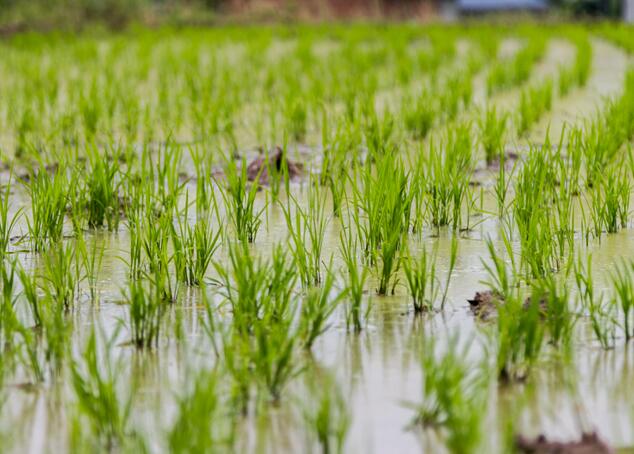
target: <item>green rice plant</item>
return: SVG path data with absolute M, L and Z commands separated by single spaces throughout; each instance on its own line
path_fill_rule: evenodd
M 563 259 L 561 251 L 565 249 L 565 244 L 571 244 L 572 228 L 566 224 L 570 219 L 557 219 L 558 210 L 553 202 L 564 194 L 556 192 L 555 184 L 557 177 L 555 172 L 557 161 L 561 159 L 561 147 L 556 151 L 551 151 L 548 143 L 540 148 L 532 148 L 519 173 L 515 183 L 515 197 L 513 201 L 513 217 L 518 231 L 521 249 L 521 269 L 534 277 L 540 277 L 559 268 Z M 562 231 L 565 235 L 556 235 Z M 571 197 L 571 193 L 566 194 Z
M 344 452 L 345 439 L 350 427 L 351 415 L 341 391 L 332 377 L 327 375 L 323 378 L 310 383 L 309 390 L 310 399 L 303 411 L 304 421 L 308 430 L 317 440 L 321 452 L 327 454 L 340 454 Z
M 388 155 L 392 155 L 396 147 L 394 139 L 395 122 L 394 117 L 388 110 L 383 116 L 379 117 L 373 105 L 365 108 L 364 115 L 364 121 L 363 132 L 369 156 L 369 161 L 373 162 L 379 158 Z
M 80 271 L 76 265 L 75 254 L 75 247 L 69 243 L 66 244 L 60 243 L 47 252 L 44 256 L 44 271 L 42 277 L 44 291 L 50 294 L 53 299 L 62 306 L 65 311 L 69 311 L 74 307 L 76 295 L 77 287 L 81 278 Z
M 504 140 L 507 124 L 508 114 L 502 113 L 498 115 L 496 107 L 492 106 L 485 111 L 484 115 L 480 117 L 478 121 L 479 139 L 484 149 L 487 163 L 490 166 L 496 159 L 504 155 Z M 503 167 L 503 162 L 500 162 L 500 167 Z
M 274 320 L 284 320 L 288 318 L 288 311 L 292 309 L 291 304 L 291 296 L 297 280 L 297 274 L 293 264 L 288 262 L 281 246 L 273 250 L 272 261 L 265 261 L 260 257 L 254 257 L 248 248 L 247 243 L 229 243 L 229 266 L 225 267 L 218 263 L 214 263 L 222 288 L 220 293 L 231 308 L 234 329 L 243 335 L 253 334 L 256 323 L 267 318 Z
M 329 268 L 325 279 L 321 287 L 309 289 L 303 299 L 300 312 L 299 331 L 302 342 L 305 349 L 310 350 L 316 339 L 324 333 L 328 328 L 327 321 L 337 307 L 344 296 L 346 292 L 341 292 L 333 296 L 333 292 L 334 276 Z
M 221 391 L 222 389 L 218 369 L 196 371 L 193 377 L 188 379 L 185 385 L 187 389 L 177 400 L 177 415 L 166 435 L 169 452 L 178 453 L 204 452 L 210 449 L 217 450 L 232 449 L 236 440 L 236 420 L 227 411 L 226 405 L 222 398 Z
M 403 266 L 407 283 L 412 299 L 414 310 L 416 314 L 433 310 L 438 295 L 439 283 L 436 272 L 436 260 L 437 254 L 436 250 L 433 254 L 428 254 L 424 246 L 418 260 L 413 259 L 411 256 L 403 261 Z
M 119 189 L 122 183 L 119 168 L 119 154 L 115 149 L 112 157 L 100 152 L 96 146 L 87 147 L 88 166 L 85 170 L 85 191 L 88 225 L 92 228 L 107 226 L 109 230 L 117 230 L 120 217 L 120 202 Z
M 311 181 L 308 197 L 308 206 L 305 211 L 293 196 L 289 194 L 289 200 L 286 207 L 282 204 L 282 207 L 290 237 L 289 245 L 300 276 L 300 281 L 305 288 L 320 284 L 322 279 L 321 270 L 322 253 L 326 230 L 329 220 L 326 216 L 326 199 L 322 194 L 316 181 Z M 291 211 L 290 201 L 294 203 L 294 217 Z
M 329 143 L 329 146 L 325 146 L 322 167 L 321 182 L 327 186 L 330 191 L 332 203 L 333 216 L 339 217 L 341 213 L 341 208 L 346 191 L 346 182 L 348 181 L 347 158 L 349 151 L 358 148 L 357 140 L 352 133 L 346 133 L 339 131 L 333 141 L 329 142 L 327 138 L 322 140 L 324 144 Z
M 96 304 L 99 300 L 98 295 L 98 290 L 97 286 L 98 282 L 98 277 L 101 270 L 105 251 L 105 246 L 96 240 L 93 239 L 92 246 L 89 250 L 84 237 L 83 234 L 78 234 L 76 242 L 76 246 L 78 253 L 78 259 L 81 263 L 84 275 L 82 276 L 86 279 L 89 289 L 90 300 L 92 304 Z
M 296 141 L 301 141 L 306 137 L 308 118 L 308 113 L 305 103 L 296 97 L 289 97 L 285 104 L 284 110 L 284 114 L 286 129 L 291 135 L 292 138 Z
M 435 340 L 426 339 L 421 352 L 420 363 L 423 376 L 422 390 L 423 400 L 421 404 L 409 404 L 416 412 L 414 423 L 427 427 L 441 429 L 448 450 L 453 453 L 469 453 L 478 452 L 478 447 L 482 440 L 483 421 L 482 416 L 486 409 L 487 401 L 488 374 L 485 368 L 467 360 L 469 351 L 468 346 L 459 348 L 457 335 L 449 339 L 446 351 L 440 354 Z
M 11 206 L 10 202 L 11 184 L 12 174 L 10 174 L 9 179 L 0 197 L 0 260 L 4 260 L 10 244 L 11 238 L 11 233 L 19 219 L 22 212 L 21 207 L 17 212 L 11 216 L 9 214 Z
M 76 408 L 81 419 L 88 425 L 98 444 L 103 449 L 109 451 L 121 448 L 128 430 L 131 402 L 129 397 L 124 397 L 119 390 L 119 384 L 122 367 L 121 361 L 115 362 L 112 358 L 113 345 L 116 340 L 116 335 L 109 339 L 104 339 L 103 349 L 99 349 L 97 345 L 97 333 L 93 330 L 90 335 L 81 355 L 81 359 L 76 359 L 71 363 L 72 387 L 76 401 Z M 106 336 L 101 332 L 100 338 Z
M 530 305 L 535 301 L 542 306 L 541 310 L 546 329 L 549 335 L 549 342 L 558 347 L 570 347 L 576 318 L 575 314 L 569 309 L 569 291 L 565 284 L 559 283 L 552 274 L 533 282 L 531 288 Z
M 31 200 L 31 217 L 27 219 L 31 247 L 34 252 L 40 252 L 61 240 L 68 195 L 68 183 L 63 170 L 59 169 L 52 175 L 44 170 L 31 173 L 29 181 L 25 184 Z M 41 170 L 45 166 L 41 165 Z
M 173 227 L 171 216 L 166 212 L 161 212 L 158 216 L 149 210 L 144 216 L 142 220 L 141 229 L 142 238 L 141 243 L 145 256 L 145 260 L 147 264 L 147 275 L 153 283 L 158 296 L 164 301 L 172 303 L 175 302 L 178 292 L 178 281 L 174 282 L 170 270 L 170 266 L 173 261 L 174 254 L 170 254 L 169 245 L 169 241 Z
M 592 269 L 592 262 L 591 255 L 588 254 L 584 263 L 582 256 L 579 254 L 577 258 L 573 263 L 573 271 L 575 275 L 575 281 L 580 298 L 582 307 L 589 315 L 592 329 L 595 336 L 604 349 L 609 349 L 614 347 L 616 336 L 616 328 L 615 305 L 610 302 L 603 301 L 603 295 L 595 296 Z
M 488 94 L 490 95 L 496 92 L 517 86 L 525 82 L 529 79 L 533 64 L 543 57 L 545 46 L 545 40 L 543 37 L 531 36 L 528 44 L 518 52 L 509 60 L 502 59 L 495 61 L 487 76 L 486 85 Z
M 539 358 L 542 350 L 545 332 L 545 328 L 540 319 L 540 302 L 535 299 L 530 299 L 527 308 L 517 296 L 505 295 L 505 303 L 498 306 L 496 351 L 497 355 L 497 370 L 499 379 L 504 381 L 525 380 L 530 373 L 532 368 Z
M 499 161 L 498 174 L 493 189 L 497 206 L 498 219 L 504 219 L 508 211 L 508 196 L 517 164 L 517 160 L 513 165 L 513 168 L 508 173 L 505 165 L 506 159 L 504 152 L 499 155 Z
M 450 253 L 449 258 L 449 264 L 447 272 L 447 276 L 445 282 L 444 290 L 441 301 L 440 309 L 444 310 L 445 305 L 452 276 L 456 264 L 458 252 L 458 239 L 455 235 L 454 237 L 452 237 Z
M 616 233 L 622 228 L 626 227 L 629 215 L 630 198 L 632 186 L 630 178 L 628 174 L 623 167 L 617 169 L 610 167 L 599 177 L 595 181 L 595 183 L 591 189 L 589 201 L 591 204 L 590 209 L 591 217 L 594 227 L 594 235 L 599 238 L 604 230 L 608 233 Z
M 409 176 L 405 171 L 401 162 L 392 156 L 381 156 L 376 162 L 376 175 L 369 169 L 364 171 L 362 177 L 362 188 L 353 192 L 353 202 L 357 210 L 363 214 L 363 218 L 357 215 L 352 216 L 360 238 L 363 243 L 365 255 L 369 262 L 378 267 L 379 281 L 378 294 L 385 295 L 390 291 L 393 293 L 397 283 L 397 273 L 400 267 L 400 261 L 399 252 L 403 235 L 409 230 L 409 222 L 413 193 L 409 187 Z
M 213 226 L 213 221 L 210 215 L 197 219 L 193 228 L 187 221 L 187 208 L 183 219 L 179 216 L 177 226 L 172 226 L 171 232 L 175 272 L 179 281 L 191 286 L 199 286 L 203 281 L 206 273 L 211 263 L 214 253 L 219 249 L 222 230 L 218 228 L 214 233 Z
M 255 206 L 256 196 L 259 189 L 259 175 L 248 188 L 247 169 L 246 163 L 244 160 L 239 171 L 234 161 L 230 161 L 227 166 L 226 171 L 226 180 L 227 186 L 221 193 L 223 197 L 229 219 L 234 228 L 239 240 L 243 241 L 254 242 L 258 231 L 262 222 L 262 216 L 266 207 L 257 210 Z
M 415 99 L 404 103 L 402 109 L 402 116 L 406 130 L 417 140 L 421 140 L 425 139 L 432 128 L 437 115 L 435 104 L 431 95 L 427 90 L 423 90 Z
M 362 310 L 363 297 L 365 284 L 368 275 L 366 267 L 361 264 L 358 249 L 358 241 L 353 235 L 350 226 L 344 226 L 340 234 L 340 245 L 339 249 L 344 263 L 344 269 L 346 277 L 346 294 L 349 300 L 345 306 L 346 310 L 346 325 L 348 330 L 352 324 L 355 332 L 360 332 L 363 326 L 364 314 Z M 371 307 L 368 305 L 365 316 Z
M 27 273 L 23 267 L 19 267 L 17 271 L 22 287 L 22 293 L 29 307 L 31 315 L 33 319 L 34 325 L 38 328 L 42 326 L 41 303 L 38 293 L 38 284 L 34 275 Z
M 471 138 L 471 124 L 463 123 L 449 131 L 445 141 L 444 147 L 437 147 L 431 142 L 429 148 L 429 154 L 422 169 L 423 174 L 416 177 L 426 182 L 425 189 L 431 224 L 435 227 L 440 227 L 450 225 L 456 230 L 462 227 L 462 212 L 469 193 L 469 185 L 473 169 Z
M 496 251 L 495 246 L 491 238 L 487 237 L 485 241 L 491 263 L 488 262 L 481 258 L 482 263 L 488 275 L 488 280 L 483 282 L 486 285 L 496 294 L 504 298 L 511 297 L 517 286 L 517 271 L 511 243 L 509 235 L 503 231 L 502 238 L 505 250 L 505 255 L 510 263 L 500 254 Z
M 158 345 L 161 329 L 161 321 L 165 312 L 165 304 L 161 294 L 160 288 L 153 282 L 145 285 L 143 281 L 135 280 L 130 280 L 128 287 L 128 291 L 124 296 L 124 300 L 128 307 L 128 311 L 131 336 L 131 342 L 138 348 L 152 348 Z
M 611 301 L 612 305 L 616 307 L 620 312 L 619 323 L 624 333 L 626 342 L 634 337 L 634 324 L 633 320 L 634 314 L 634 262 L 622 260 L 616 267 L 614 272 L 610 276 L 612 285 L 614 289 L 614 295 Z

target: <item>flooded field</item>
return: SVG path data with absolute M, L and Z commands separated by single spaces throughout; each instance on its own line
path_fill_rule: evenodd
M 634 115 L 634 29 L 614 25 L 418 26 L 420 25 L 230 27 L 210 29 L 140 29 L 107 35 L 19 34 L 0 42 L 0 103 L 2 296 L 0 314 L 0 444 L 4 453 L 113 452 L 587 453 L 634 452 L 634 399 L 628 394 L 634 379 L 634 258 L 632 207 Z

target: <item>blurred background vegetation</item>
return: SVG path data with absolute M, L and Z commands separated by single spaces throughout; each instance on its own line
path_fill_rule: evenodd
M 441 17 L 445 6 L 453 4 L 454 0 L 0 0 L 0 34 L 11 34 L 22 30 L 75 29 L 100 22 L 111 28 L 122 28 L 131 23 L 142 23 L 148 25 L 156 25 L 168 23 L 197 24 L 231 20 L 252 21 L 295 19 L 309 20 L 313 19 L 324 20 L 355 18 L 375 18 L 430 19 Z M 565 15 L 619 17 L 623 0 L 549 0 L 550 9 Z

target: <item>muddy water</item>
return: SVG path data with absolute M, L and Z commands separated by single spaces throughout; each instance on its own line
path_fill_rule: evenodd
M 440 433 L 408 428 L 414 414 L 404 403 L 421 401 L 422 374 L 418 362 L 418 349 L 425 337 L 434 337 L 442 343 L 458 332 L 462 341 L 472 343 L 471 355 L 476 358 L 483 354 L 488 326 L 472 319 L 466 301 L 487 277 L 482 261 L 488 259 L 484 239 L 492 236 L 497 247 L 503 247 L 496 235 L 500 225 L 493 219 L 486 219 L 460 239 L 457 263 L 448 292 L 448 309 L 442 314 L 414 317 L 405 288 L 399 285 L 395 296 L 374 297 L 375 279 L 370 279 L 366 301 L 371 307 L 367 328 L 359 336 L 346 332 L 343 310 L 335 312 L 329 330 L 318 340 L 308 361 L 315 370 L 335 375 L 351 414 L 351 426 L 345 452 L 360 453 L 409 452 L 443 452 Z M 563 440 L 579 436 L 580 431 L 595 429 L 615 447 L 634 446 L 634 401 L 628 397 L 634 375 L 634 353 L 624 346 L 605 352 L 594 341 L 588 322 L 583 316 L 577 325 L 575 347 L 570 363 L 563 367 L 549 360 L 550 346 L 529 384 L 493 387 L 487 420 L 487 452 L 500 452 L 503 423 L 509 418 L 516 418 L 516 431 L 531 436 L 541 433 Z M 213 355 L 202 329 L 204 315 L 198 291 L 183 292 L 182 299 L 169 315 L 166 330 L 170 338 L 155 352 L 138 352 L 124 344 L 128 334 L 124 327 L 114 354 L 123 360 L 122 382 L 125 392 L 134 392 L 133 424 L 146 433 L 154 449 L 161 448 L 161 430 L 170 426 L 175 413 L 174 393 L 181 388 L 191 369 L 214 363 Z M 2 419 L 15 441 L 13 452 L 58 452 L 64 448 L 68 413 L 60 403 L 68 401 L 69 387 L 63 383 L 27 390 L 11 385 Z M 89 234 L 88 239 L 104 246 L 105 254 L 98 286 L 101 304 L 94 308 L 84 295 L 75 316 L 74 350 L 79 349 L 92 324 L 99 323 L 107 333 L 113 333 L 127 317 L 126 307 L 121 305 L 121 291 L 128 276 L 124 261 L 130 242 L 124 226 L 117 232 Z M 240 446 L 251 452 L 308 452 L 307 437 L 296 401 L 309 398 L 301 376 L 287 388 L 282 406 L 246 420 Z M 617 94 L 627 62 L 625 56 L 611 45 L 595 40 L 592 76 L 587 89 L 575 91 L 565 99 L 554 101 L 551 130 L 561 127 L 564 121 L 579 121 L 602 96 Z M 630 228 L 590 245 L 598 291 L 605 290 L 605 278 L 618 256 L 631 257 L 634 253 L 634 233 Z M 275 243 L 284 242 L 287 234 L 281 209 L 272 206 L 254 248 L 266 255 Z M 438 247 L 440 279 L 444 283 L 449 261 L 450 233 L 426 230 L 420 238 L 411 238 L 411 249 Z M 340 282 L 343 278 L 337 253 L 340 224 L 335 218 L 328 223 L 324 259 L 334 256 L 334 269 Z M 571 56 L 565 44 L 551 44 L 541 74 L 556 72 L 557 55 Z M 38 270 L 40 261 L 26 253 L 18 255 L 25 265 Z M 176 341 L 172 327 L 180 319 L 184 338 Z M 294 185 L 293 192 L 301 198 L 306 188 Z M 26 201 L 21 190 L 16 188 L 15 200 Z M 226 249 L 221 249 L 215 259 L 226 260 Z M 537 134 L 549 120 L 545 119 L 532 132 Z

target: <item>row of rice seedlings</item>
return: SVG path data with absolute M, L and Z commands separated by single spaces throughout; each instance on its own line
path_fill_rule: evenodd
M 573 33 L 570 38 L 574 43 L 576 50 L 576 55 L 573 65 L 569 67 L 565 66 L 560 66 L 558 74 L 558 87 L 560 96 L 566 96 L 573 87 L 584 87 L 588 80 L 591 68 L 592 52 L 592 48 L 586 32 Z
M 528 43 L 513 56 L 510 61 L 504 60 L 500 60 L 496 61 L 487 76 L 486 84 L 489 95 L 499 91 L 508 89 L 520 85 L 529 79 L 532 67 L 537 62 L 543 57 L 546 46 L 546 38 L 533 33 L 527 37 Z
M 532 125 L 545 113 L 551 110 L 553 94 L 553 84 L 552 79 L 547 79 L 538 85 L 532 87 L 528 87 L 521 92 L 520 97 L 520 103 L 518 109 L 517 130 L 518 134 L 523 135 L 527 133 Z

